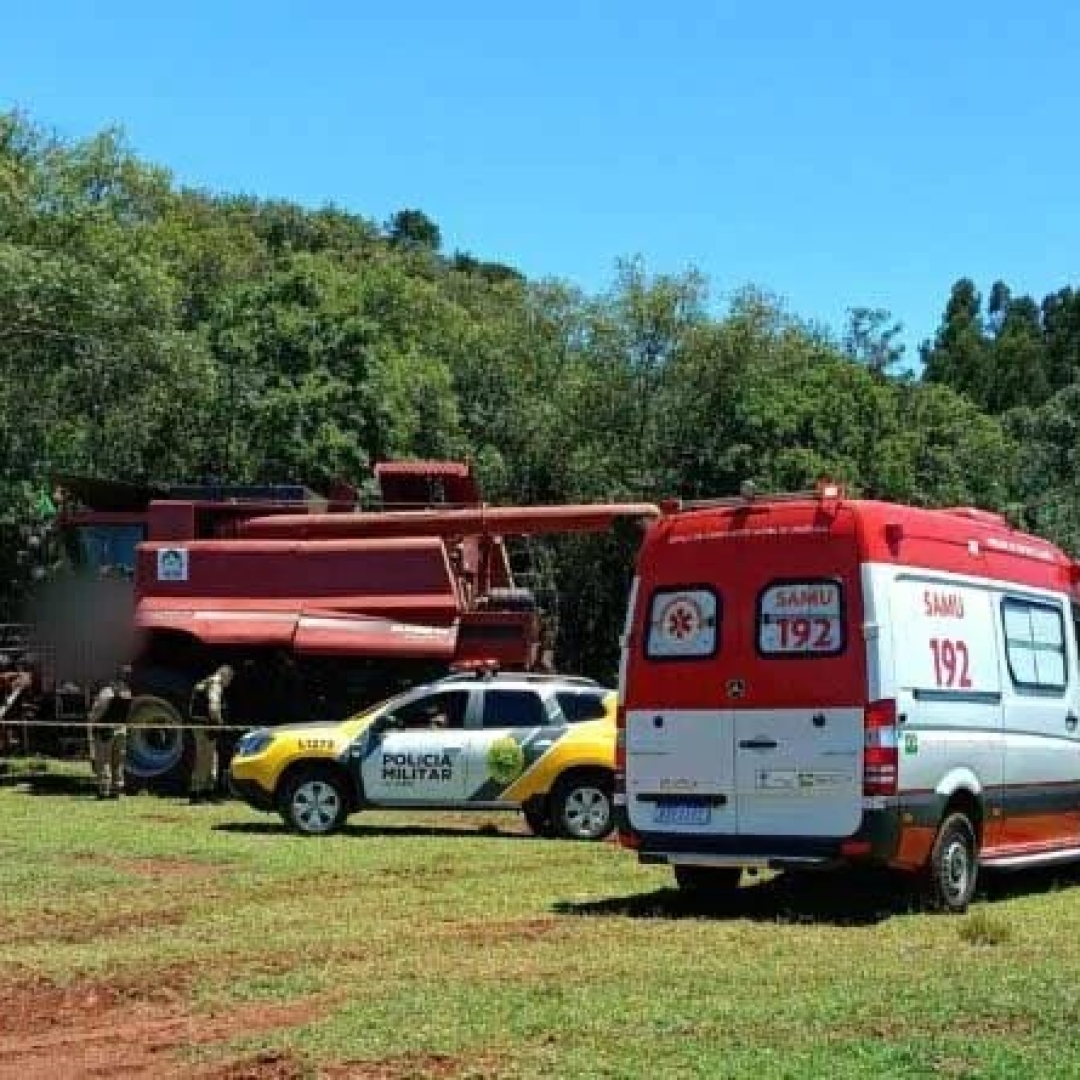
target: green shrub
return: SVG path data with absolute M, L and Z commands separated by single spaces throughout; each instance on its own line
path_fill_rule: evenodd
M 960 939 L 968 944 L 980 946 L 990 946 L 1003 944 L 1011 939 L 1012 931 L 1010 924 L 981 908 L 967 916 L 959 926 L 958 931 Z

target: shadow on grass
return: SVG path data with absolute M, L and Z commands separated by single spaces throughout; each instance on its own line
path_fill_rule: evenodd
M 18 793 L 27 796 L 64 796 L 81 795 L 94 798 L 97 792 L 97 781 L 91 776 L 42 773 L 29 777 L 0 776 L 0 787 L 19 788 Z M 188 802 L 186 793 L 173 789 L 154 791 L 129 784 L 125 792 L 125 798 L 143 798 L 160 801 L 164 805 L 178 802 Z M 222 804 L 232 801 L 229 796 L 220 795 L 213 801 Z
M 980 875 L 979 900 L 993 903 L 1080 887 L 1080 863 L 1072 863 L 1054 867 L 1047 867 L 1015 872 L 992 872 L 982 871 Z
M 746 919 L 776 923 L 797 923 L 859 926 L 876 924 L 894 915 L 917 909 L 917 896 L 905 879 L 874 875 L 847 876 L 831 874 L 784 874 L 758 884 L 750 883 L 729 892 L 683 892 L 673 887 L 628 896 L 576 903 L 557 903 L 554 908 L 558 913 L 583 916 L 614 916 L 647 919 Z
M 759 884 L 749 883 L 731 892 L 703 893 L 683 892 L 673 887 L 627 896 L 591 901 L 558 903 L 553 907 L 558 914 L 582 916 L 611 916 L 644 919 L 738 919 L 774 923 L 845 926 L 868 926 L 880 923 L 894 916 L 928 910 L 916 877 L 901 874 L 853 872 L 849 873 L 783 874 Z M 1080 867 L 1075 866 L 1014 873 L 983 873 L 976 904 L 993 904 L 1080 886 Z
M 2 786 L 24 788 L 20 793 L 32 796 L 53 795 L 92 795 L 97 791 L 94 778 L 75 775 L 53 774 L 44 773 L 30 776 L 20 776 L 16 774 L 6 774 L 0 778 Z
M 495 827 L 481 825 L 473 829 L 455 826 L 433 826 L 410 824 L 398 826 L 348 824 L 338 831 L 338 835 L 361 837 L 384 837 L 399 838 L 422 837 L 430 838 L 447 837 L 461 837 L 520 840 L 536 840 L 531 835 L 520 832 L 505 831 Z M 251 835 L 296 835 L 283 824 L 271 820 L 263 822 L 226 822 L 213 825 L 213 831 Z

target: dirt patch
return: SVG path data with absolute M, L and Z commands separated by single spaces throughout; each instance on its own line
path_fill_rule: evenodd
M 190 967 L 178 966 L 155 970 L 151 976 L 125 976 L 107 980 L 85 979 L 62 986 L 40 976 L 0 985 L 0 1046 L 6 1036 L 30 1035 L 83 1024 L 97 1016 L 136 1006 L 174 1007 L 186 1000 L 193 977 Z
M 496 1059 L 490 1055 L 468 1056 L 414 1052 L 371 1061 L 356 1061 L 321 1067 L 318 1074 L 322 1080 L 496 1080 L 501 1074 Z
M 119 911 L 104 915 L 76 915 L 71 912 L 41 913 L 27 919 L 20 919 L 9 924 L 4 936 L 6 944 L 15 944 L 46 940 L 51 944 L 82 944 L 131 933 L 135 931 L 184 924 L 190 916 L 190 911 L 180 910 L 155 909 L 147 911 Z
M 214 864 L 183 859 L 145 858 L 122 861 L 123 868 L 140 877 L 149 879 L 194 878 L 212 878 L 220 875 L 226 868 L 221 864 Z
M 215 1065 L 192 1074 L 198 1080 L 328 1080 L 495 1080 L 500 1074 L 491 1056 L 466 1057 L 433 1053 L 409 1053 L 377 1060 L 345 1062 L 320 1066 L 286 1051 L 267 1051 L 248 1057 Z
M 308 1022 L 321 1013 L 325 1003 L 307 1000 L 281 1005 L 257 1004 L 230 1006 L 226 1011 L 191 1013 L 186 997 L 191 973 L 180 970 L 170 973 L 155 971 L 153 981 L 82 981 L 62 987 L 38 978 L 0 988 L 0 1080 L 82 1080 L 86 1078 L 123 1076 L 143 1080 L 178 1080 L 198 1073 L 182 1056 L 188 1048 L 209 1046 L 235 1038 Z
M 219 875 L 226 869 L 225 865 L 218 863 L 210 863 L 176 857 L 170 858 L 126 858 L 85 853 L 73 856 L 74 861 L 108 867 L 146 879 L 155 880 L 182 878 L 211 878 Z
M 472 943 L 493 944 L 502 942 L 533 941 L 566 936 L 568 929 L 566 922 L 552 917 L 537 917 L 512 920 L 494 920 L 481 923 L 467 924 L 454 923 L 448 924 L 448 932 L 456 939 Z
M 284 1051 L 266 1051 L 250 1057 L 211 1066 L 194 1074 L 200 1080 L 307 1080 L 315 1075 L 313 1066 L 292 1054 Z

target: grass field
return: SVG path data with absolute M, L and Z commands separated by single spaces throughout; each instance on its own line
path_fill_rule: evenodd
M 917 913 L 901 891 L 841 881 L 749 884 L 725 907 L 694 906 L 671 890 L 666 872 L 643 869 L 612 844 L 584 845 L 526 837 L 515 815 L 360 815 L 346 834 L 322 840 L 301 840 L 239 804 L 202 808 L 147 796 L 103 804 L 81 795 L 0 788 L 0 1078 L 105 1076 L 246 1078 L 577 1077 L 1078 1077 L 1080 1067 L 1080 873 L 1004 879 L 962 919 Z

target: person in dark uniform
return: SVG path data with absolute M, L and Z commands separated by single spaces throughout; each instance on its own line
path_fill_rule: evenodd
M 119 670 L 115 678 L 101 688 L 95 699 L 88 717 L 88 725 L 92 766 L 97 783 L 99 799 L 118 798 L 123 793 L 128 720 L 133 696 L 130 686 L 131 668 L 126 666 Z

